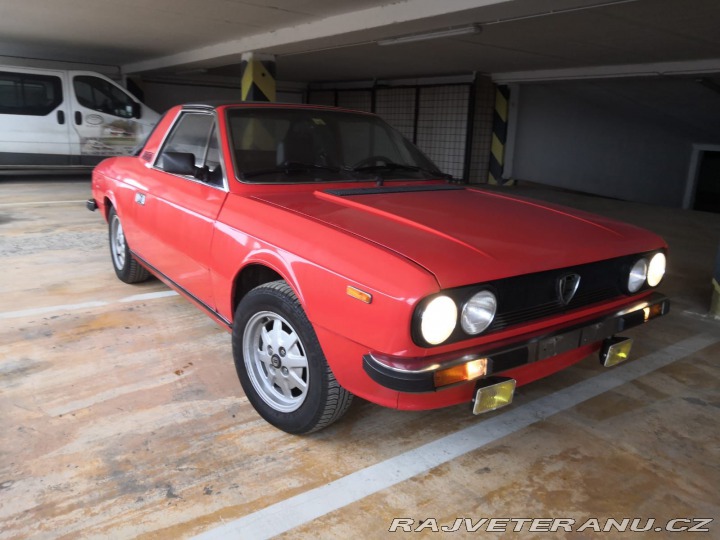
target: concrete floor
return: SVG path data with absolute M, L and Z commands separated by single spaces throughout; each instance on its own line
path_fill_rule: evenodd
M 675 518 L 713 518 L 706 536 L 720 539 L 720 323 L 704 316 L 710 303 L 713 262 L 720 238 L 720 215 L 657 208 L 531 187 L 512 188 L 513 192 L 562 203 L 644 225 L 664 235 L 671 247 L 669 274 L 662 289 L 674 299 L 671 315 L 629 333 L 635 338 L 634 361 L 606 371 L 594 358 L 519 391 L 512 406 L 487 416 L 473 417 L 464 406 L 429 412 L 396 412 L 357 400 L 343 421 L 307 438 L 287 435 L 262 422 L 247 402 L 234 373 L 229 336 L 197 309 L 155 280 L 133 287 L 117 281 L 110 263 L 104 221 L 81 203 L 89 196 L 89 180 L 0 180 L 0 538 L 223 538 L 281 536 L 288 538 L 378 538 L 386 535 L 393 518 L 407 518 L 431 537 L 433 525 L 451 527 L 456 518 L 563 518 L 576 520 L 575 530 L 589 519 L 655 519 L 654 529 Z M 556 532 L 556 538 L 591 538 L 599 535 L 590 524 L 583 532 Z M 525 524 L 525 537 L 548 537 L 546 532 L 529 533 Z M 678 533 L 652 532 L 653 539 Z

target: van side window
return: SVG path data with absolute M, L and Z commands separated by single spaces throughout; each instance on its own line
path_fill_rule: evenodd
M 132 118 L 134 101 L 125 93 L 109 82 L 100 78 L 91 76 L 77 76 L 72 79 L 76 97 L 80 105 L 89 109 L 123 118 Z
M 30 115 L 35 116 L 44 116 L 55 110 L 63 102 L 61 81 L 60 77 L 42 75 L 8 72 L 0 72 L 0 114 Z

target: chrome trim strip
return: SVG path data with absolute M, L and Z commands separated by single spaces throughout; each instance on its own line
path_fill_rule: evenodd
M 227 319 L 201 300 L 180 285 L 136 253 L 131 251 L 132 256 L 136 259 L 153 274 L 171 287 L 190 299 L 200 307 L 206 311 L 212 316 L 220 321 L 230 329 L 232 326 L 232 322 Z

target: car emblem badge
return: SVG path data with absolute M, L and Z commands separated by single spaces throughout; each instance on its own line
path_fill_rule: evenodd
M 558 279 L 557 285 L 558 297 L 561 302 L 565 305 L 569 304 L 573 298 L 579 286 L 581 277 L 577 274 L 568 274 Z

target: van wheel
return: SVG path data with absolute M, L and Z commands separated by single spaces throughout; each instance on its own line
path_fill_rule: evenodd
M 118 278 L 125 283 L 136 283 L 144 281 L 149 277 L 149 272 L 134 259 L 127 244 L 120 219 L 113 207 L 111 207 L 109 213 L 108 219 L 109 225 L 109 241 L 112 261 L 115 272 Z
M 292 288 L 284 281 L 276 281 L 256 287 L 245 296 L 237 308 L 233 325 L 233 355 L 238 376 L 249 401 L 260 415 L 271 424 L 291 434 L 305 434 L 323 429 L 340 418 L 349 408 L 353 396 L 338 383 L 324 356 L 314 331 Z

